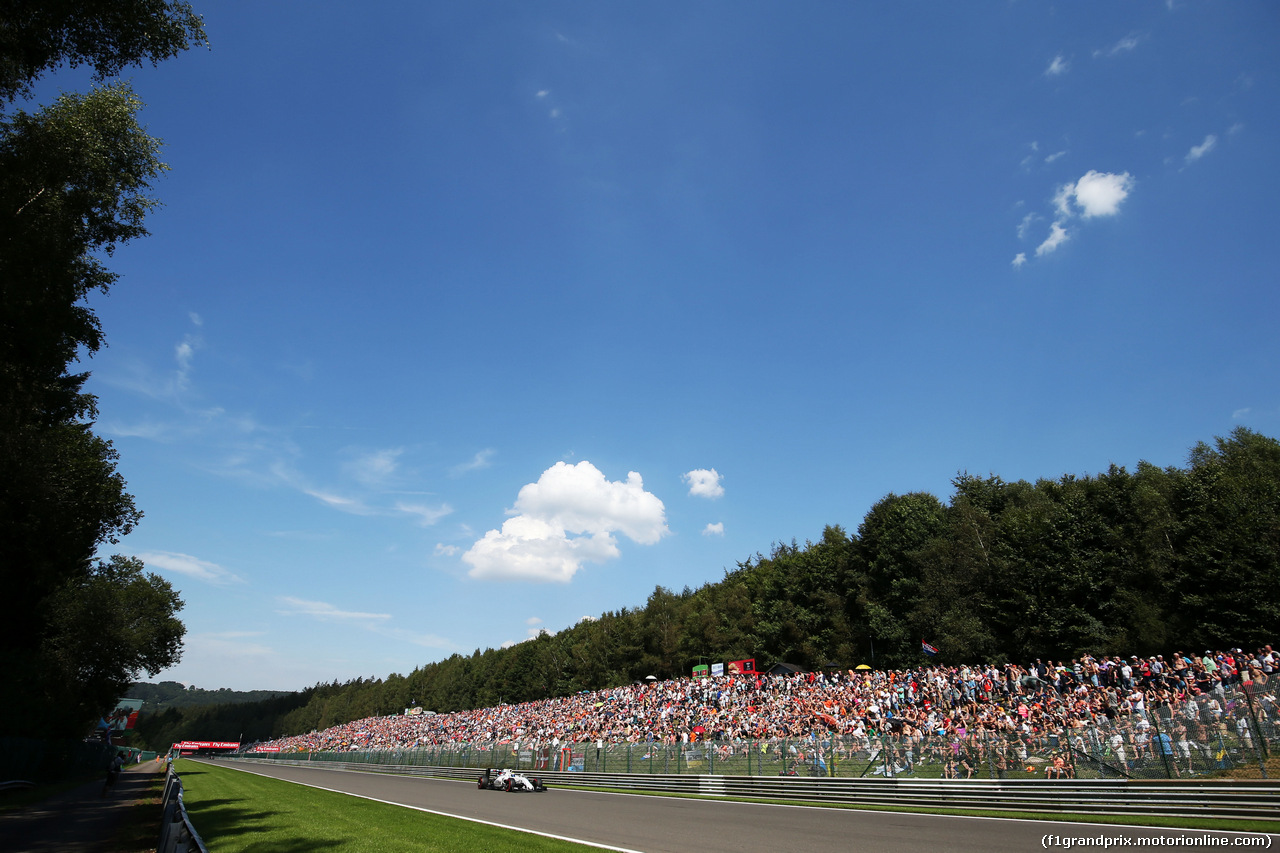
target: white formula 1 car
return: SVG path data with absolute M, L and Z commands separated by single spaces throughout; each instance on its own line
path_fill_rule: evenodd
M 504 790 L 508 792 L 526 791 L 539 792 L 547 791 L 547 787 L 537 777 L 528 777 L 522 774 L 506 769 L 496 771 L 489 767 L 478 780 L 478 788 L 482 790 Z

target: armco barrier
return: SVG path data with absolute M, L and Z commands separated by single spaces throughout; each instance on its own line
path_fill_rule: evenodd
M 157 847 L 157 853 L 208 853 L 203 841 L 193 826 L 185 809 L 182 783 L 177 773 L 170 768 L 167 772 L 162 802 L 163 806 L 163 813 L 160 838 Z
M 550 787 L 594 787 L 661 793 L 837 804 L 1084 814 L 1157 815 L 1223 819 L 1257 819 L 1280 822 L 1280 783 L 1264 780 L 1143 781 L 1135 780 L 951 780 L 826 778 L 540 772 L 534 773 Z M 282 758 L 264 759 L 236 756 L 218 760 L 274 765 L 312 766 L 317 768 L 456 779 L 474 782 L 477 776 L 475 769 L 352 762 Z

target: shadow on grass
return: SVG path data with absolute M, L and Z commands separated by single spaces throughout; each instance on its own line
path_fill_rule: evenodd
M 281 812 L 269 809 L 252 808 L 248 800 L 241 798 L 204 799 L 196 806 L 188 806 L 188 812 L 195 829 L 207 843 L 239 839 L 237 849 L 246 853 L 303 853 L 310 850 L 319 850 L 344 846 L 347 842 L 339 840 L 310 839 L 287 840 L 276 836 L 256 842 L 243 838 L 258 833 L 269 833 L 275 829 L 276 818 Z
M 335 840 L 325 841 L 319 841 L 312 839 L 301 839 L 293 842 L 277 840 L 254 843 L 241 848 L 242 853 L 305 853 L 309 851 L 348 846 L 348 842 Z

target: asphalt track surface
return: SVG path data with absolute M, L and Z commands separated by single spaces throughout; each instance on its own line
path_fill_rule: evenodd
M 1220 840 L 1212 847 L 1242 849 L 1240 838 L 1259 839 L 1243 849 L 1268 850 L 1280 839 L 1280 835 L 1170 829 L 896 813 L 594 792 L 560 788 L 541 793 L 515 793 L 481 790 L 472 782 L 280 765 L 266 765 L 219 761 L 216 765 L 450 816 L 529 831 L 612 849 L 648 853 L 716 853 L 804 853 L 856 849 L 880 851 L 967 851 L 971 853 L 996 853 L 1068 848 L 1047 838 L 1134 839 L 1110 841 L 1109 849 L 1132 848 L 1143 839 L 1163 838 L 1159 846 L 1185 845 L 1208 835 Z M 1098 840 L 1091 844 L 1098 850 L 1105 842 Z

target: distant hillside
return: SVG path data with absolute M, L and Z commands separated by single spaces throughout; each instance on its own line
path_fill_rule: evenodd
M 127 698 L 145 700 L 145 713 L 155 713 L 171 708 L 251 703 L 287 695 L 293 691 L 254 690 L 250 691 L 233 691 L 227 688 L 208 690 L 195 687 L 186 687 L 177 681 L 164 681 L 157 684 L 140 682 L 132 684 L 126 694 Z

